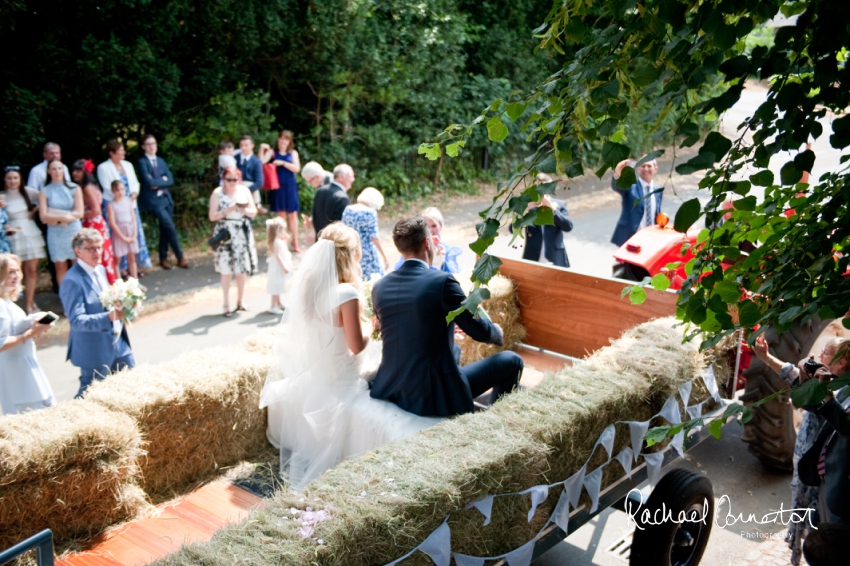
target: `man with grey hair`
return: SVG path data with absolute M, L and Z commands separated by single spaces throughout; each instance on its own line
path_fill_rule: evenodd
M 93 229 L 83 228 L 72 238 L 72 246 L 78 261 L 69 269 L 59 288 L 59 296 L 70 325 L 67 358 L 81 370 L 80 387 L 76 397 L 80 398 L 94 379 L 101 380 L 108 375 L 127 367 L 133 368 L 135 364 L 126 329 L 123 323 L 123 311 L 119 306 L 104 308 L 99 299 L 99 295 L 110 287 L 102 264 L 103 238 L 99 232 Z
M 616 166 L 612 180 L 612 189 L 620 194 L 622 199 L 621 214 L 611 240 L 616 246 L 621 246 L 639 230 L 645 227 L 654 225 L 656 216 L 661 210 L 663 187 L 658 187 L 653 181 L 654 174 L 659 170 L 656 160 L 647 161 L 636 168 L 637 181 L 626 189 L 621 189 L 617 186 L 616 182 L 625 167 L 630 164 L 629 160 L 623 160 Z
M 327 187 L 321 187 L 316 193 L 314 200 L 313 215 L 312 220 L 314 228 L 317 234 L 330 223 L 341 220 L 345 208 L 351 204 L 347 191 L 351 189 L 355 178 L 354 172 L 350 165 L 340 164 L 333 169 L 333 179 Z
M 44 187 L 47 176 L 47 165 L 50 160 L 57 159 L 61 160 L 61 149 L 58 144 L 51 142 L 47 142 L 43 148 L 43 155 L 44 161 L 33 167 L 30 171 L 27 182 L 27 186 L 40 190 Z M 65 179 L 69 184 L 72 180 L 67 166 L 63 164 Z

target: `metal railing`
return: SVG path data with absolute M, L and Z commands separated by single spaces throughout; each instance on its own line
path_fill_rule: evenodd
M 35 550 L 36 560 L 38 566 L 54 566 L 54 559 L 53 536 L 51 529 L 46 529 L 4 551 L 0 551 L 0 566 L 9 562 L 21 556 L 31 550 Z

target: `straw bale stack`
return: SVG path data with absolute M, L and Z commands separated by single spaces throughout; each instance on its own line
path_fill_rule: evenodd
M 4 548 L 49 527 L 59 540 L 93 534 L 114 523 L 131 517 L 146 506 L 144 494 L 138 486 L 139 470 L 137 463 L 142 454 L 141 437 L 132 419 L 125 415 L 85 401 L 69 401 L 44 410 L 0 417 L 0 548 Z
M 305 489 L 303 496 L 281 493 L 242 524 L 218 532 L 209 543 L 189 546 L 163 560 L 167 565 L 270 564 L 382 564 L 395 560 L 419 544 L 451 513 L 452 550 L 481 557 L 509 551 L 530 540 L 557 500 L 558 492 L 554 489 L 530 525 L 523 516 L 529 505 L 527 496 L 496 499 L 492 524 L 482 528 L 483 518 L 476 510 L 463 511 L 464 504 L 486 494 L 511 493 L 536 485 L 564 480 L 581 467 L 590 456 L 593 444 L 606 426 L 619 420 L 643 420 L 656 413 L 677 386 L 702 372 L 708 359 L 692 344 L 684 344 L 673 319 L 659 319 L 632 329 L 608 347 L 558 374 L 547 376 L 539 386 L 503 398 L 487 412 L 465 415 L 331 469 Z M 331 504 L 333 518 L 316 526 L 314 536 L 325 544 L 299 538 L 290 508 L 324 508 Z M 603 486 L 622 473 L 617 462 L 605 467 Z M 628 428 L 618 428 L 615 451 L 628 444 Z M 605 460 L 602 448 L 597 448 L 588 472 Z M 707 397 L 703 387 L 694 387 L 692 404 Z M 419 554 L 404 563 L 428 563 Z
M 515 284 L 508 278 L 497 274 L 488 285 L 491 295 L 489 299 L 483 302 L 482 306 L 490 316 L 493 322 L 499 324 L 502 328 L 505 336 L 504 345 L 500 347 L 477 342 L 466 336 L 459 338 L 457 342 L 461 349 L 461 366 L 477 361 L 504 350 L 509 350 L 513 348 L 525 338 L 526 330 L 522 324 Z M 472 287 L 468 277 L 460 276 L 463 288 L 468 293 Z
M 249 341 L 248 349 L 242 345 L 203 350 L 185 354 L 173 361 L 153 366 L 141 366 L 120 373 L 92 386 L 86 394 L 86 399 L 129 415 L 136 421 L 144 439 L 148 457 L 141 459 L 143 489 L 157 499 L 180 493 L 191 483 L 210 477 L 222 467 L 241 461 L 265 448 L 266 411 L 258 408 L 260 393 L 273 358 L 261 339 Z

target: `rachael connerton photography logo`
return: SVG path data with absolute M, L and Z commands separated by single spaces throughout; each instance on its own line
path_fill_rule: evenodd
M 723 528 L 738 524 L 777 524 L 801 523 L 807 520 L 810 527 L 816 529 L 811 520 L 812 508 L 802 508 L 785 510 L 781 502 L 779 510 L 765 514 L 760 517 L 752 513 L 745 516 L 743 512 L 734 513 L 731 498 L 727 495 L 723 495 L 717 500 L 713 519 L 716 526 Z M 710 508 L 708 499 L 704 499 L 700 508 L 692 506 L 688 509 L 675 512 L 663 503 L 661 507 L 651 510 L 644 507 L 642 503 L 634 504 L 631 498 L 627 496 L 625 510 L 631 523 L 639 530 L 644 530 L 646 526 L 654 526 L 667 523 L 683 524 L 688 523 L 701 523 L 706 524 L 709 517 Z M 642 495 L 638 489 L 632 489 L 629 494 Z

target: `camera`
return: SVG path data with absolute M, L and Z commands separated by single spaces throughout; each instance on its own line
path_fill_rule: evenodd
M 803 369 L 808 375 L 813 376 L 818 369 L 822 367 L 827 367 L 823 364 L 818 362 L 811 356 L 804 364 Z

